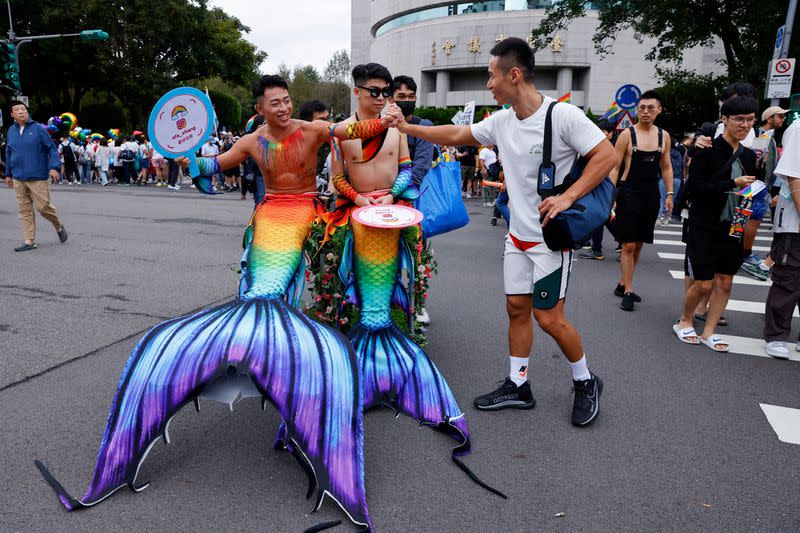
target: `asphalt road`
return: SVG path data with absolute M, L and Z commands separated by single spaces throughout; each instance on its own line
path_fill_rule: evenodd
M 450 461 L 451 441 L 404 418 L 395 419 L 384 409 L 366 414 L 366 483 L 371 515 L 377 531 L 509 532 L 554 531 L 795 531 L 800 530 L 800 446 L 780 442 L 758 404 L 800 408 L 800 363 L 744 354 L 760 336 L 764 321 L 758 313 L 730 310 L 726 314 L 738 353 L 717 354 L 705 347 L 679 344 L 670 329 L 679 309 L 683 283 L 669 274 L 683 263 L 656 254 L 683 252 L 679 245 L 658 244 L 645 248 L 635 287 L 644 300 L 633 313 L 622 312 L 612 292 L 619 272 L 609 246 L 605 262 L 575 261 L 567 305 L 568 314 L 583 334 L 590 367 L 605 380 L 601 414 L 594 425 L 580 430 L 568 424 L 572 401 L 569 368 L 552 340 L 537 330 L 530 374 L 538 403 L 534 411 L 475 412 L 471 398 L 492 389 L 508 372 L 501 256 L 504 228 L 489 226 L 489 212 L 475 199 L 467 203 L 473 222 L 466 228 L 434 240 L 441 273 L 433 280 L 429 308 L 432 319 L 429 350 L 465 410 L 473 438 L 473 454 L 465 460 L 479 476 L 511 496 L 506 502 L 473 485 Z M 236 292 L 237 278 L 233 271 L 241 255 L 241 233 L 253 204 L 233 194 L 206 198 L 190 190 L 55 187 L 54 202 L 71 234 L 62 246 L 47 222 L 39 220 L 39 250 L 23 253 L 10 251 L 21 239 L 12 190 L 0 190 L 0 467 L 0 531 L 161 531 L 226 530 L 299 531 L 323 521 L 345 517 L 330 501 L 314 516 L 305 495 L 305 475 L 290 456 L 270 449 L 278 416 L 255 400 L 241 401 L 233 412 L 215 402 L 204 402 L 200 413 L 184 409 L 171 424 L 172 446 L 155 445 L 139 476 L 153 484 L 140 494 L 123 489 L 96 507 L 72 514 L 64 511 L 32 463 L 40 458 L 74 496 L 80 497 L 88 484 L 111 399 L 127 356 L 142 333 L 161 320 L 229 299 Z M 733 296 L 737 301 L 764 302 L 767 287 L 736 284 Z M 677 241 L 671 226 L 659 239 Z M 346 522 L 337 531 L 353 530 Z

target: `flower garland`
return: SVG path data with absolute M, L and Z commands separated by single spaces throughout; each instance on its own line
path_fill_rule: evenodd
M 322 245 L 325 229 L 324 224 L 316 222 L 312 224 L 310 236 L 305 245 L 305 251 L 311 259 L 306 274 L 306 280 L 312 295 L 310 303 L 305 306 L 303 310 L 310 318 L 346 333 L 359 321 L 360 316 L 359 309 L 354 305 L 344 302 L 344 287 L 337 273 L 347 237 L 351 234 L 349 227 L 345 226 L 338 228 L 331 236 L 328 242 Z M 423 247 L 420 228 L 413 226 L 402 230 L 401 237 L 414 253 L 415 282 L 414 287 L 414 307 L 424 306 L 428 291 L 431 277 L 438 272 L 438 263 L 433 259 L 434 253 L 430 247 Z M 427 347 L 428 341 L 424 334 L 424 328 L 415 322 L 413 333 L 409 327 L 409 318 L 403 309 L 397 306 L 391 306 L 390 315 L 396 326 L 411 337 L 422 348 Z M 416 309 L 412 308 L 410 313 L 415 314 Z

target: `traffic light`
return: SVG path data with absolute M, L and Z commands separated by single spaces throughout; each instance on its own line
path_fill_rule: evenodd
M 80 39 L 84 41 L 92 41 L 107 40 L 109 35 L 105 31 L 99 30 L 85 30 L 80 32 Z
M 8 42 L 0 43 L 0 71 L 2 71 L 2 79 L 0 84 L 8 86 L 16 90 L 20 90 L 19 73 L 17 68 L 16 51 L 16 46 L 12 43 Z

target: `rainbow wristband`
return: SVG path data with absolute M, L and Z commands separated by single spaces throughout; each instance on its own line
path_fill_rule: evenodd
M 216 174 L 220 173 L 220 167 L 218 162 L 216 158 L 201 157 L 197 159 L 197 163 L 200 171 L 200 176 L 212 176 Z

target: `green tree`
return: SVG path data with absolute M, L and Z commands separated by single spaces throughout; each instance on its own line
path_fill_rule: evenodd
M 678 66 L 685 50 L 697 46 L 710 46 L 717 38 L 723 45 L 728 80 L 746 79 L 762 87 L 777 28 L 784 23 L 789 0 L 676 0 L 598 0 L 590 3 L 598 12 L 599 24 L 593 36 L 594 47 L 602 57 L 612 52 L 613 45 L 620 30 L 633 29 L 641 43 L 643 37 L 653 38 L 657 42 L 646 54 L 646 59 Z M 539 26 L 532 30 L 532 36 L 536 39 L 535 48 L 545 47 L 551 36 L 563 29 L 572 21 L 585 15 L 590 5 L 582 0 L 555 0 L 547 10 Z M 800 39 L 795 39 L 790 54 L 792 58 L 800 48 Z
M 198 79 L 218 76 L 233 84 L 248 86 L 253 82 L 265 54 L 243 38 L 249 29 L 238 20 L 218 8 L 209 9 L 207 0 L 86 0 L 82 2 L 13 2 L 15 30 L 19 35 L 49 34 L 98 28 L 110 33 L 107 42 L 83 42 L 78 39 L 59 39 L 39 41 L 24 45 L 20 54 L 21 77 L 24 93 L 32 97 L 34 112 L 39 101 L 52 108 L 79 113 L 83 97 L 90 91 L 111 93 L 128 109 L 133 128 L 142 129 L 156 100 L 167 90 Z M 3 21 L 0 26 L 2 32 L 7 22 Z
M 215 110 L 217 120 L 221 129 L 230 130 L 238 129 L 244 124 L 241 124 L 242 114 L 242 107 L 236 98 L 226 93 L 214 90 L 209 90 L 209 95 Z
M 676 71 L 665 77 L 665 83 L 657 89 L 662 98 L 662 112 L 658 119 L 658 124 L 675 136 L 680 136 L 684 133 L 695 131 L 703 122 L 714 119 L 718 114 L 718 94 L 726 82 L 724 77 L 715 77 L 711 75 L 698 75 L 691 72 L 681 71 Z
M 342 49 L 335 52 L 328 62 L 323 72 L 323 78 L 325 82 L 334 83 L 342 83 L 348 86 L 351 78 L 351 62 L 347 50 Z

